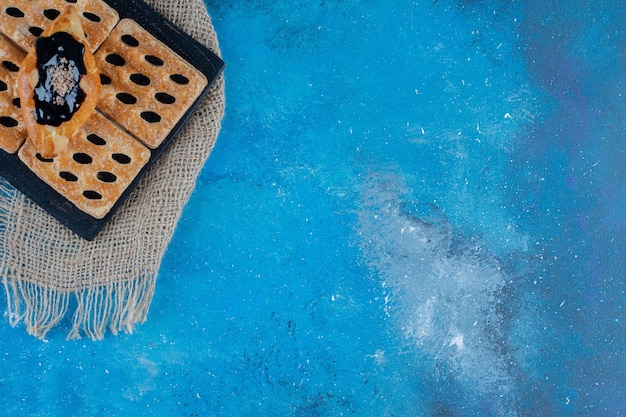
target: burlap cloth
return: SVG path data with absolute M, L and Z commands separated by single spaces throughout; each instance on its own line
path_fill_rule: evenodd
M 191 193 L 200 170 L 213 148 L 220 128 L 225 106 L 224 83 L 221 75 L 192 118 L 172 145 L 152 167 L 128 200 L 94 241 L 87 241 L 77 236 L 0 178 L 0 275 L 6 290 L 8 306 L 7 317 L 11 325 L 24 324 L 29 334 L 42 338 L 67 315 L 72 314 L 68 338 L 79 338 L 84 335 L 94 339 L 101 339 L 109 329 L 115 334 L 120 331 L 132 332 L 135 325 L 145 321 L 154 292 L 156 280 L 161 261 L 183 208 Z M 220 56 L 218 41 L 209 16 L 202 0 L 147 0 L 155 9 Z

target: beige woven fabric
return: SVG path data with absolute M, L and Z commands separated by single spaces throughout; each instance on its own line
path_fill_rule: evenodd
M 24 324 L 28 333 L 43 339 L 48 331 L 56 325 L 68 314 L 72 314 L 72 327 L 67 338 L 79 338 L 84 335 L 93 339 L 101 339 L 109 329 L 114 335 L 119 331 L 131 332 L 136 324 L 145 321 L 155 287 L 156 278 L 162 258 L 183 208 L 191 193 L 200 170 L 212 150 L 219 132 L 225 105 L 223 77 L 220 77 L 196 112 L 171 146 L 152 167 L 123 206 L 94 241 L 87 241 L 73 234 L 44 211 L 0 178 L 0 276 L 6 290 L 10 325 Z M 209 16 L 202 0 L 147 0 L 155 9 L 220 56 L 218 41 Z

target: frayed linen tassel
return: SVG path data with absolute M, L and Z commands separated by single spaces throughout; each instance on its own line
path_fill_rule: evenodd
M 25 325 L 28 333 L 40 339 L 44 340 L 47 333 L 64 318 L 69 309 L 70 301 L 76 301 L 76 308 L 73 314 L 72 327 L 67 336 L 67 340 L 80 339 L 82 334 L 94 340 L 102 339 L 108 328 L 114 335 L 121 331 L 132 333 L 135 324 L 145 322 L 154 291 L 156 280 L 155 276 L 149 275 L 127 281 L 114 283 L 104 286 L 88 288 L 75 292 L 63 292 L 53 289 L 47 289 L 23 280 L 9 279 L 4 280 L 8 301 L 8 313 L 10 325 L 16 326 L 22 321 Z
M 112 333 L 116 335 L 121 331 L 131 334 L 135 324 L 145 322 L 153 295 L 156 281 L 154 276 L 144 276 L 136 279 L 123 282 L 113 283 L 103 287 L 96 287 L 83 290 L 76 294 L 78 304 L 73 319 L 73 327 L 68 335 L 68 339 L 79 339 L 81 329 L 87 337 L 95 340 L 102 339 L 108 327 Z
M 20 280 L 5 279 L 4 283 L 6 291 L 8 304 L 7 312 L 10 325 L 16 327 L 21 321 L 25 324 L 28 333 L 43 340 L 47 332 L 61 321 L 67 312 L 70 296 L 69 294 L 44 288 L 26 281 Z

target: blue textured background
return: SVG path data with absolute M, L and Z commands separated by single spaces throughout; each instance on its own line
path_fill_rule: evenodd
M 130 336 L 109 337 L 100 342 L 65 342 L 63 331 L 53 332 L 45 344 L 26 335 L 23 328 L 0 327 L 0 414 L 10 416 L 150 415 L 155 416 L 618 416 L 626 414 L 625 214 L 626 26 L 623 0 L 557 2 L 481 0 L 268 2 L 228 0 L 208 3 L 227 66 L 227 113 L 218 143 L 203 171 L 164 260 L 148 322 Z

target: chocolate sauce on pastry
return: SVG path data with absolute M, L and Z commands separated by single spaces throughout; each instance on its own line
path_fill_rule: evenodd
M 35 44 L 39 81 L 34 90 L 35 112 L 35 119 L 39 124 L 59 126 L 64 122 L 71 119 L 72 115 L 76 112 L 85 99 L 85 93 L 79 85 L 80 80 L 87 73 L 83 59 L 85 50 L 84 45 L 67 32 L 57 32 L 48 37 L 40 37 Z

